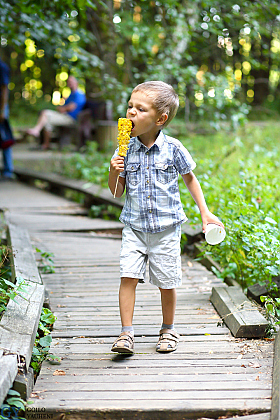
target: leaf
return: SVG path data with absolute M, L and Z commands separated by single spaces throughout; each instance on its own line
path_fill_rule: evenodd
M 269 223 L 273 225 L 277 225 L 278 224 L 277 221 L 276 221 L 270 217 L 266 216 L 264 220 Z
M 20 393 L 18 391 L 11 389 L 8 391 L 8 395 L 12 395 L 20 397 Z
M 43 347 L 49 347 L 52 341 L 52 337 L 49 335 L 43 337 L 39 340 L 39 344 Z
M 23 410 L 25 410 L 25 406 L 22 400 L 18 398 L 14 397 L 7 399 L 7 403 L 10 405 L 12 405 Z
M 66 375 L 65 371 L 58 369 L 59 370 L 55 370 L 53 373 L 53 376 L 62 376 Z

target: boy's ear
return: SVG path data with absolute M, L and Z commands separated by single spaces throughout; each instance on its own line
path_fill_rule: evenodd
M 164 113 L 158 118 L 158 119 L 156 123 L 157 125 L 161 126 L 166 122 L 168 118 L 168 114 Z

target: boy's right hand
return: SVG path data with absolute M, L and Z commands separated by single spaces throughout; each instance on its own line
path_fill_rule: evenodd
M 124 171 L 124 157 L 122 156 L 117 156 L 111 160 L 110 165 L 110 170 L 118 174 Z

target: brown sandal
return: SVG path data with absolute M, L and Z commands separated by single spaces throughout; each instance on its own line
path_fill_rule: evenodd
M 120 353 L 133 354 L 134 352 L 134 336 L 128 331 L 126 332 L 122 332 L 119 337 L 115 340 L 112 346 L 111 351 Z
M 161 330 L 160 331 L 160 335 L 159 340 L 156 347 L 156 351 L 159 352 L 171 352 L 176 350 L 178 346 L 180 336 L 175 330 L 167 329 L 163 329 Z

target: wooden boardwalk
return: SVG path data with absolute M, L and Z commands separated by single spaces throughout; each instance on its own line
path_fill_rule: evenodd
M 55 273 L 42 275 L 44 283 L 49 293 L 51 309 L 57 317 L 53 332 L 52 353 L 62 358 L 59 366 L 44 362 L 31 399 L 34 403 L 28 411 L 25 418 L 33 418 L 34 413 L 50 416 L 41 418 L 66 419 L 166 419 L 229 418 L 236 415 L 260 414 L 253 417 L 257 420 L 269 419 L 271 404 L 271 379 L 273 359 L 273 341 L 234 339 L 219 317 L 209 301 L 212 286 L 221 284 L 217 278 L 198 263 L 183 255 L 183 284 L 178 290 L 176 327 L 181 336 L 178 350 L 170 354 L 158 354 L 155 350 L 161 319 L 160 295 L 156 288 L 148 284 L 138 286 L 134 320 L 136 339 L 136 354 L 130 358 L 110 353 L 110 346 L 120 331 L 118 304 L 120 232 L 120 223 L 86 218 L 82 208 L 70 201 L 19 183 L 0 183 L 0 208 L 6 208 L 9 220 L 28 229 L 34 246 L 54 254 Z

